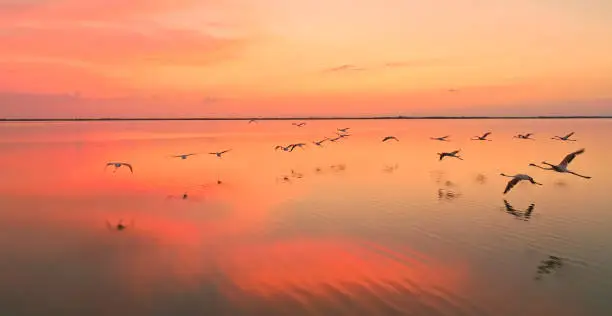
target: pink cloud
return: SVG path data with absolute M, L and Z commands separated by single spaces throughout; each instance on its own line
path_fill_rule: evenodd
M 0 91 L 4 91 L 36 93 L 49 93 L 81 91 L 86 93 L 99 92 L 117 91 L 120 87 L 117 81 L 102 74 L 89 69 L 69 64 L 64 64 L 40 62 L 0 62 L 0 72 L 6 75 L 0 77 Z
M 245 39 L 235 39 L 221 38 L 193 30 L 177 30 L 151 27 L 145 32 L 122 28 L 82 26 L 80 27 L 14 28 L 0 35 L 0 40 L 3 44 L 2 56 L 39 57 L 82 61 L 82 62 L 119 64 L 124 63 L 170 64 L 204 64 L 230 56 L 246 44 Z
M 0 14 L 5 18 L 13 18 L 12 20 L 36 19 L 38 21 L 115 21 L 123 19 L 127 17 L 141 17 L 154 14 L 189 8 L 193 6 L 211 5 L 223 1 L 215 0 L 135 0 L 130 1 L 114 0 L 90 0 L 86 1 L 76 0 L 61 0 L 57 1 L 45 0 L 37 0 L 24 3 L 16 3 L 0 4 Z

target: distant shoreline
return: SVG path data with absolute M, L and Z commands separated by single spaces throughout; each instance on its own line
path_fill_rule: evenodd
M 145 117 L 123 118 L 0 118 L 0 122 L 81 122 L 104 121 L 248 121 L 252 120 L 263 121 L 293 121 L 324 120 L 442 120 L 446 119 L 457 120 L 510 119 L 605 119 L 612 119 L 612 116 L 382 116 L 360 117 L 345 117 L 340 116 L 338 117 L 233 117 L 220 117 L 216 118 L 212 117 L 187 117 L 149 118 Z

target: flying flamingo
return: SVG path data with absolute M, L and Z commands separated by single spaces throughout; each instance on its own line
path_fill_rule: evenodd
M 306 124 L 305 122 L 302 122 L 298 123 L 293 123 L 291 124 L 298 127 L 302 127 L 306 125 Z
M 440 157 L 440 161 L 445 157 L 452 157 L 457 158 L 461 160 L 464 160 L 457 154 L 461 151 L 459 150 L 455 150 L 455 151 L 448 153 L 449 152 L 437 153 Z
M 585 149 L 581 149 L 567 155 L 560 164 L 556 165 L 543 161 L 542 164 L 550 166 L 549 168 L 543 167 L 532 163 L 528 165 L 535 167 L 545 170 L 553 170 L 560 173 L 568 173 L 584 178 L 589 179 L 592 177 L 578 174 L 574 172 L 567 169 L 568 165 L 574 160 L 577 155 L 584 153 Z
M 572 132 L 562 137 L 558 136 L 554 136 L 553 138 L 550 139 L 565 141 L 577 141 L 574 139 L 570 139 L 571 136 L 574 135 L 574 132 Z
M 532 133 L 529 133 L 525 134 L 519 134 L 515 136 L 513 136 L 513 138 L 524 139 L 534 140 L 534 139 L 530 137 L 534 134 Z
M 180 158 L 184 160 L 191 156 L 197 155 L 197 153 L 189 153 L 191 154 L 186 154 L 171 156 L 174 158 Z
M 399 142 L 399 140 L 394 136 L 386 136 L 388 137 L 384 137 L 382 141 L 383 142 L 389 141 L 390 140 L 394 140 Z
M 219 158 L 221 158 L 223 154 L 224 154 L 228 152 L 232 150 L 231 149 L 227 149 L 229 150 L 225 150 L 220 152 L 212 152 L 208 154 L 215 155 Z
M 475 136 L 471 139 L 473 140 L 490 141 L 492 141 L 486 138 L 491 134 L 491 132 L 487 132 L 485 133 L 481 136 Z
M 304 149 L 302 148 L 307 144 L 303 143 L 295 143 L 297 144 L 292 144 L 288 146 L 292 148 L 291 149 L 290 151 L 291 151 L 297 147 Z
M 441 137 L 430 137 L 431 140 L 446 141 L 450 141 L 446 139 L 451 136 L 449 135 Z
M 525 174 L 507 175 L 501 172 L 501 176 L 513 178 L 507 183 L 507 185 L 503 193 L 505 194 L 509 192 L 513 187 L 521 181 L 526 180 L 532 183 L 532 184 L 541 185 L 543 184 L 537 182 L 530 176 Z
M 105 169 L 110 166 L 112 166 L 115 168 L 113 172 L 117 172 L 115 171 L 122 166 L 125 166 L 129 168 L 132 174 L 133 172 L 133 168 L 131 164 L 123 162 L 109 162 L 108 164 L 107 162 Z
M 322 140 L 318 141 L 313 141 L 313 145 L 314 144 L 317 146 L 322 147 L 322 143 L 330 139 L 326 137 Z

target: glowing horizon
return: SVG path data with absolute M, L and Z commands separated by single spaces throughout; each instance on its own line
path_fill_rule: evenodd
M 337 115 L 612 115 L 612 44 L 607 38 L 612 31 L 612 5 L 601 0 L 536 3 L 527 0 L 482 2 L 451 0 L 421 1 L 403 0 L 313 1 L 249 0 L 156 0 L 150 1 L 0 0 L 0 69 L 7 75 L 0 78 L 0 117 L 134 116 Z

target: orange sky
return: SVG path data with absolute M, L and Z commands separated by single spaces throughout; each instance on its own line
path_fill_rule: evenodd
M 300 115 L 430 114 L 435 115 L 612 114 L 612 40 L 612 2 L 605 0 L 431 0 L 317 0 L 301 1 L 271 0 L 0 0 L 0 72 L 0 116 L 11 117 L 71 116 Z

